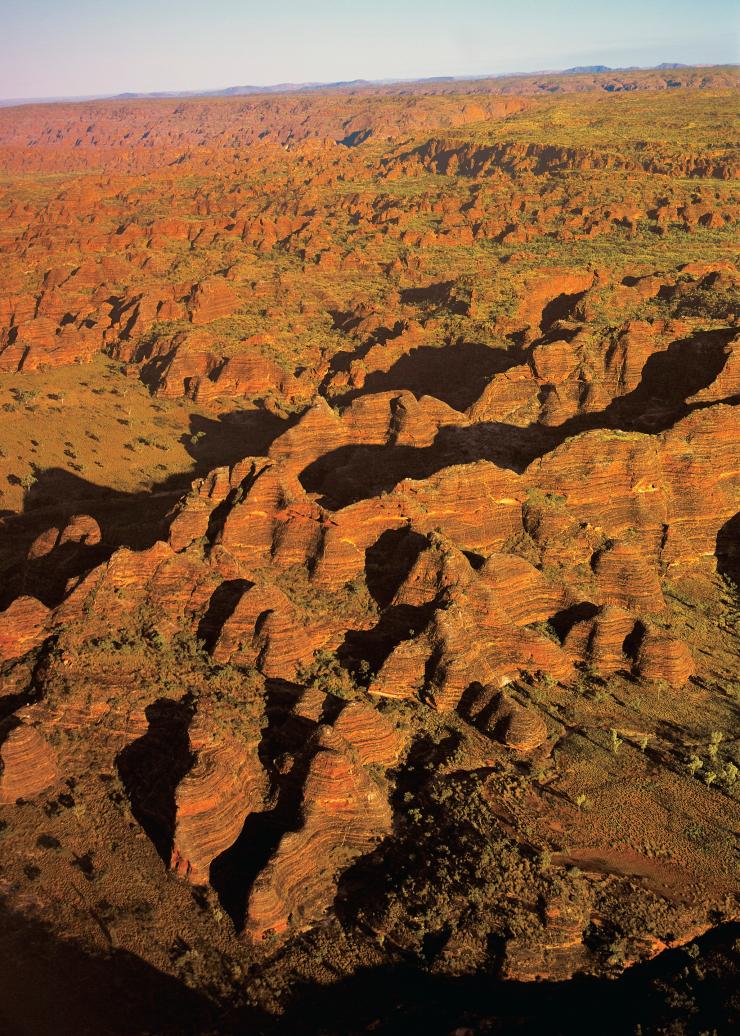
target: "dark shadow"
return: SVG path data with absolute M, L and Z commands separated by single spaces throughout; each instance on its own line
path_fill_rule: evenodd
M 183 477 L 169 480 L 149 492 L 127 493 L 94 483 L 62 468 L 48 468 L 38 473 L 37 480 L 26 495 L 23 511 L 6 517 L 2 523 L 0 557 L 0 608 L 4 608 L 18 595 L 25 592 L 37 595 L 49 605 L 58 603 L 66 579 L 82 574 L 109 556 L 117 546 L 125 545 L 142 550 L 166 533 L 165 515 L 187 488 L 189 480 Z M 62 528 L 73 514 L 87 514 L 95 518 L 102 531 L 103 543 L 99 546 L 80 549 L 78 545 L 69 545 L 33 562 L 25 562 L 29 547 L 37 536 L 51 527 Z
M 337 656 L 344 666 L 352 672 L 357 673 L 364 662 L 371 674 L 376 674 L 395 647 L 405 640 L 411 639 L 424 629 L 433 615 L 438 602 L 436 600 L 422 606 L 400 605 L 386 607 L 376 625 L 370 630 L 348 630 L 342 643 L 337 649 Z
M 598 613 L 598 606 L 590 602 L 580 602 L 558 612 L 549 619 L 548 623 L 556 633 L 562 644 L 569 630 L 578 622 L 592 619 Z
M 570 294 L 561 294 L 547 303 L 542 312 L 540 327 L 542 331 L 546 331 L 553 324 L 559 320 L 566 320 L 572 315 L 577 305 L 585 297 L 586 291 Z
M 493 376 L 523 362 L 523 354 L 516 348 L 505 349 L 492 347 L 481 343 L 462 342 L 445 346 L 419 346 L 400 357 L 388 371 L 379 371 L 368 374 L 362 389 L 352 391 L 334 400 L 340 405 L 346 405 L 359 396 L 395 390 L 409 390 L 419 398 L 425 395 L 433 396 L 459 411 L 463 411 L 478 399 Z
M 359 313 L 352 309 L 348 311 L 344 311 L 337 309 L 331 309 L 328 311 L 332 321 L 332 330 L 339 331 L 346 335 L 351 333 L 362 321 L 365 317 L 369 315 L 369 312 L 361 312 Z
M 321 495 L 320 503 L 329 509 L 335 510 L 390 490 L 405 478 L 424 479 L 451 465 L 486 460 L 520 473 L 534 460 L 554 450 L 570 437 L 589 431 L 601 429 L 658 433 L 666 430 L 691 413 L 709 407 L 714 403 L 687 403 L 686 399 L 712 383 L 726 362 L 725 346 L 733 332 L 732 328 L 700 333 L 689 339 L 674 342 L 663 352 L 652 355 L 643 368 L 641 383 L 631 393 L 615 399 L 601 411 L 577 415 L 556 426 L 546 426 L 536 423 L 521 427 L 498 422 L 482 422 L 469 426 L 445 425 L 440 428 L 431 446 L 418 448 L 406 445 L 362 445 L 339 447 L 310 463 L 299 476 L 305 490 Z M 738 395 L 724 401 L 730 403 L 740 400 Z
M 483 422 L 468 427 L 449 425 L 441 427 L 432 445 L 423 448 L 406 445 L 361 445 L 340 447 L 327 453 L 307 466 L 299 476 L 302 485 L 309 492 L 320 494 L 319 503 L 328 509 L 335 510 L 391 490 L 405 478 L 422 479 L 430 477 L 448 466 L 488 459 L 500 467 L 521 472 L 534 457 L 547 451 L 547 443 L 554 443 L 556 435 L 537 426 L 520 428 L 496 422 Z
M 385 608 L 390 602 L 399 588 L 405 580 L 422 551 L 428 547 L 429 541 L 426 537 L 409 528 L 402 528 L 384 531 L 375 543 L 367 548 L 365 556 L 365 576 L 368 589 L 372 597 L 381 608 Z
M 233 613 L 243 594 L 255 584 L 245 579 L 234 579 L 225 581 L 215 590 L 210 599 L 207 609 L 200 621 L 197 631 L 197 639 L 203 641 L 207 650 L 211 651 L 223 627 Z
M 169 866 L 172 850 L 176 817 L 175 792 L 178 784 L 193 766 L 194 758 L 190 750 L 188 731 L 193 712 L 189 703 L 162 698 L 145 708 L 145 714 L 149 725 L 147 733 L 122 750 L 116 760 L 118 771 L 129 798 L 132 813 L 152 842 L 165 863 Z
M 479 704 L 484 693 L 484 686 L 478 681 L 473 681 L 464 691 L 456 708 L 457 713 L 469 722 L 473 723 L 473 717 L 477 715 Z
M 646 628 L 642 622 L 637 620 L 632 630 L 625 638 L 622 645 L 622 652 L 625 657 L 636 663 L 646 632 Z
M 0 727 L 3 724 L 5 719 L 10 716 L 18 710 L 30 703 L 32 696 L 23 692 L 0 695 Z M 2 742 L 2 738 L 0 738 L 0 743 Z
M 380 904 L 391 898 L 409 875 L 423 872 L 427 861 L 417 862 L 416 851 L 419 847 L 419 832 L 414 814 L 418 817 L 419 807 L 433 818 L 439 840 L 445 844 L 454 844 L 454 835 L 445 827 L 449 818 L 452 832 L 456 823 L 428 799 L 427 789 L 434 776 L 454 754 L 462 740 L 460 732 L 452 732 L 438 741 L 429 734 L 420 734 L 413 742 L 405 760 L 394 772 L 390 802 L 392 809 L 392 833 L 371 852 L 361 857 L 340 875 L 334 905 L 337 916 L 345 926 L 352 927 L 368 906 L 372 915 Z M 407 953 L 405 959 L 414 960 L 413 953 Z
M 298 414 L 283 418 L 263 409 L 244 409 L 225 413 L 216 418 L 211 418 L 198 414 L 192 414 L 189 419 L 190 429 L 180 440 L 193 461 L 198 473 L 210 471 L 213 467 L 233 464 L 245 457 L 265 455 L 273 441 L 298 421 Z
M 405 326 L 403 321 L 399 320 L 391 327 L 381 327 L 374 329 L 367 339 L 354 349 L 341 350 L 333 355 L 329 362 L 329 370 L 322 383 L 320 391 L 325 391 L 333 375 L 340 372 L 347 372 L 354 360 L 362 359 L 372 347 L 378 344 L 383 344 L 389 340 L 402 334 Z M 359 325 L 364 317 L 353 312 L 345 313 L 338 311 L 330 311 L 333 322 L 333 329 L 348 335 Z
M 306 492 L 321 494 L 319 503 L 328 509 L 336 510 L 363 499 L 368 499 L 392 488 L 403 478 L 408 477 L 432 467 L 438 471 L 437 462 L 425 457 L 419 449 L 409 446 L 387 446 L 362 445 L 340 447 L 330 451 L 308 465 L 298 477 Z
M 47 925 L 26 913 L 13 912 L 0 901 L 0 958 L 4 962 L 0 972 L 0 1031 L 5 1036 L 134 1036 L 153 1032 L 161 1036 L 197 1036 L 203 1032 L 228 1031 L 220 1028 L 223 1011 L 207 993 L 190 988 L 178 979 L 162 972 L 132 953 L 112 947 L 104 952 L 60 936 Z M 242 1025 L 261 1024 L 264 1019 L 255 1012 L 250 1016 L 245 1013 Z
M 37 702 L 43 696 L 43 681 L 47 668 L 50 654 L 54 652 L 56 644 L 56 637 L 50 637 L 43 644 L 28 655 L 12 660 L 0 665 L 0 720 L 10 715 L 22 707 Z M 16 681 L 15 672 L 21 677 Z
M 566 982 L 541 981 L 527 982 L 500 980 L 493 968 L 473 976 L 453 977 L 432 973 L 424 963 L 399 960 L 392 966 L 365 969 L 335 984 L 318 986 L 305 982 L 293 987 L 289 1009 L 268 1033 L 290 1033 L 296 1036 L 357 1036 L 369 1032 L 383 1036 L 448 1036 L 452 1033 L 490 1033 L 499 1036 L 588 1036 L 627 1036 L 636 1032 L 698 1034 L 704 1032 L 731 1033 L 737 1020 L 734 992 L 738 976 L 734 942 L 740 933 L 739 924 L 726 924 L 695 940 L 696 958 L 681 949 L 667 951 L 648 963 L 633 966 L 615 980 L 579 975 Z M 494 940 L 490 946 L 492 963 L 501 955 Z
M 470 564 L 474 571 L 480 570 L 485 562 L 485 557 L 482 555 L 472 551 L 464 550 L 462 552 Z
M 695 407 L 685 402 L 689 397 L 712 384 L 724 367 L 727 360 L 725 347 L 734 334 L 733 328 L 698 333 L 689 338 L 672 342 L 665 351 L 655 353 L 648 359 L 643 368 L 639 385 L 630 393 L 615 400 L 603 413 L 608 416 L 621 417 L 623 430 L 652 431 L 664 431 L 679 419 L 687 415 Z M 740 399 L 739 394 L 726 402 L 733 402 Z
M 640 382 L 634 390 L 622 396 L 615 397 L 609 405 L 600 411 L 575 416 L 556 426 L 550 426 L 547 431 L 554 437 L 551 449 L 560 444 L 567 438 L 589 430 L 602 429 L 656 433 L 664 431 L 694 411 L 704 409 L 714 403 L 686 403 L 687 399 L 704 388 L 712 384 L 725 365 L 727 358 L 725 346 L 734 333 L 733 329 L 701 332 L 688 339 L 674 341 L 666 350 L 652 354 L 642 369 Z M 725 402 L 731 403 L 740 400 L 740 396 L 728 398 Z
M 273 809 L 248 816 L 236 841 L 210 863 L 209 882 L 216 892 L 223 908 L 229 914 L 238 932 L 243 928 L 248 900 L 253 883 L 274 853 L 285 834 L 298 830 L 302 822 L 303 789 L 310 761 L 316 751 L 310 739 L 288 773 L 278 779 L 276 805 Z
M 359 129 L 352 132 L 336 142 L 339 144 L 349 148 L 357 146 L 361 144 L 371 137 L 373 132 L 372 128 L 368 128 L 364 129 Z
M 35 597 L 51 607 L 59 603 L 65 595 L 66 589 L 70 581 L 86 573 L 109 557 L 111 553 L 104 544 L 91 545 L 78 542 L 69 542 L 59 545 L 42 557 L 28 560 L 23 567 L 18 588 L 21 593 Z
M 404 823 L 408 807 L 407 793 L 416 794 L 446 762 L 454 753 L 461 741 L 461 733 L 454 731 L 438 740 L 425 733 L 417 737 L 414 741 L 404 763 L 397 772 L 391 797 L 396 823 L 394 827 Z
M 421 606 L 391 604 L 396 593 L 409 574 L 419 556 L 429 546 L 429 539 L 407 527 L 387 530 L 366 550 L 365 577 L 370 594 L 383 611 L 374 628 L 363 630 L 349 630 L 336 652 L 340 661 L 359 678 L 362 671 L 376 674 L 391 652 L 400 642 L 411 638 L 425 628 L 439 602 L 436 598 Z
M 13 730 L 21 725 L 21 720 L 17 717 L 13 715 L 9 715 L 0 721 L 0 749 Z
M 284 834 L 299 829 L 304 786 L 310 760 L 316 750 L 310 738 L 317 725 L 302 719 L 293 712 L 299 689 L 296 685 L 272 680 L 266 682 L 266 710 L 267 726 L 263 731 L 258 753 L 261 763 L 270 776 L 272 787 L 269 805 L 273 807 L 248 816 L 236 841 L 212 861 L 209 874 L 209 882 L 217 894 L 223 908 L 230 916 L 238 931 L 243 927 L 248 899 L 254 881 L 275 851 Z M 281 772 L 275 761 L 284 756 L 291 756 L 295 760 L 288 772 Z
M 440 282 L 424 286 L 403 289 L 400 294 L 400 300 L 403 305 L 441 305 L 448 302 L 455 287 L 455 280 Z
M 230 491 L 221 503 L 214 508 L 209 517 L 206 534 L 206 538 L 209 544 L 214 544 L 217 540 L 219 534 L 223 529 L 227 518 L 233 506 L 246 495 L 254 483 L 260 471 L 259 467 L 252 467 L 239 484 Z
M 190 470 L 172 475 L 139 492 L 124 492 L 94 482 L 59 466 L 40 470 L 35 481 L 26 494 L 22 513 L 5 513 L 0 522 L 0 611 L 21 593 L 30 593 L 51 606 L 59 603 L 69 579 L 82 575 L 106 559 L 121 545 L 141 551 L 167 536 L 170 512 L 179 499 L 188 491 L 194 478 L 201 477 L 216 467 L 234 463 L 244 457 L 265 455 L 274 439 L 298 418 L 283 419 L 263 410 L 248 410 L 222 415 L 217 421 L 194 413 L 190 419 L 190 431 L 182 440 L 193 462 Z M 67 545 L 59 552 L 29 564 L 25 560 L 28 549 L 36 536 L 52 527 L 62 528 L 73 514 L 89 514 L 96 520 L 102 532 L 102 544 L 96 547 Z
M 740 511 L 722 526 L 717 535 L 716 546 L 717 567 L 720 574 L 733 581 L 736 587 L 740 590 Z
M 500 703 L 502 691 L 490 685 L 484 686 L 475 680 L 464 692 L 456 711 L 472 725 L 476 727 L 493 740 L 500 740 L 499 736 L 506 726 L 507 720 L 505 716 L 492 725 L 491 721 Z
M 285 1013 L 275 1017 L 240 1003 L 233 993 L 195 989 L 123 949 L 101 951 L 60 936 L 47 925 L 0 903 L 0 1030 L 4 1036 L 199 1036 L 208 1032 L 226 1036 L 362 1036 L 369 1032 L 383 1036 L 448 1036 L 455 1031 L 518 1036 L 590 1036 L 596 1031 L 605 1036 L 625 1036 L 636 1032 L 698 1034 L 702 1032 L 731 1033 L 736 1027 L 737 958 L 734 947 L 740 934 L 738 923 L 723 924 L 693 942 L 690 948 L 667 951 L 648 963 L 633 966 L 617 979 L 577 976 L 566 982 L 504 982 L 489 970 L 472 976 L 453 977 L 433 973 L 424 961 L 404 960 L 397 951 L 384 966 L 360 968 L 353 975 L 321 984 L 300 978 L 285 986 Z M 490 959 L 500 959 L 500 948 L 493 944 Z
M 212 861 L 209 873 L 209 882 L 217 894 L 224 911 L 229 915 L 238 931 L 243 928 L 248 900 L 253 883 L 273 854 L 286 831 L 277 810 L 248 815 L 236 842 Z
M 168 368 L 174 359 L 176 354 L 174 349 L 165 355 L 146 358 L 142 355 L 143 350 L 141 346 L 134 356 L 134 361 L 141 363 L 139 370 L 139 377 L 141 381 L 147 388 L 151 394 L 155 394 L 157 388 L 162 382 Z M 122 338 L 127 338 L 127 327 L 122 334 Z

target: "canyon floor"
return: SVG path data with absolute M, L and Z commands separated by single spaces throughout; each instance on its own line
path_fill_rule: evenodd
M 738 655 L 740 335 L 738 331 L 736 68 L 529 76 L 211 99 L 121 100 L 0 109 L 0 1028 L 9 1034 L 423 1033 L 729 1033 L 737 1022 Z

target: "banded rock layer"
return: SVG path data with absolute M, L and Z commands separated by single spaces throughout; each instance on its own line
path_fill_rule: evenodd
M 9 717 L 0 724 L 0 804 L 14 803 L 20 799 L 31 799 L 50 787 L 59 777 L 55 750 L 28 718 Z
M 211 862 L 236 841 L 248 816 L 264 810 L 269 790 L 267 775 L 257 754 L 258 741 L 250 742 L 216 721 L 197 715 L 188 731 L 191 751 L 194 759 L 192 768 L 179 784 L 175 794 L 176 821 L 170 867 L 181 876 L 196 884 L 208 883 Z
M 252 938 L 262 939 L 268 932 L 283 938 L 289 926 L 306 927 L 319 920 L 333 902 L 339 874 L 357 858 L 369 852 L 391 829 L 391 812 L 384 783 L 369 774 L 355 757 L 351 742 L 331 728 L 321 727 L 317 734 L 304 785 L 299 829 L 283 836 L 273 856 L 256 880 L 247 905 L 246 930 Z M 370 743 L 362 736 L 360 753 L 372 758 Z

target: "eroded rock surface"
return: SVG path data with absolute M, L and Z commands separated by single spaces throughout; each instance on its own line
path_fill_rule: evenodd
M 391 829 L 391 811 L 387 799 L 387 787 L 365 771 L 360 759 L 373 752 L 361 734 L 359 758 L 355 761 L 352 742 L 331 728 L 319 728 L 304 785 L 299 829 L 283 837 L 273 857 L 255 881 L 247 907 L 246 930 L 253 938 L 263 938 L 268 932 L 282 937 L 291 923 L 300 928 L 316 922 L 333 903 L 339 873 L 358 857 L 369 852 Z M 343 724 L 346 732 L 351 734 L 351 728 Z
M 0 633 L 0 799 L 4 894 L 14 909 L 110 953 L 119 951 L 199 990 L 274 1015 L 308 978 L 324 984 L 413 962 L 437 976 L 495 974 L 519 982 L 612 974 L 733 916 L 734 873 L 727 832 L 738 818 L 735 723 L 738 452 L 737 272 L 726 254 L 738 213 L 735 153 L 716 128 L 737 75 L 730 69 L 675 69 L 292 92 L 268 97 L 84 103 L 0 110 L 0 254 L 0 421 L 11 445 L 0 452 L 3 507 Z M 73 418 L 92 401 L 109 432 Z
M 53 748 L 28 718 L 9 717 L 0 724 L 0 804 L 9 804 L 21 800 L 33 798 L 49 788 L 59 777 L 56 754 Z
M 257 754 L 258 739 L 249 741 L 237 731 L 230 731 L 227 723 L 196 717 L 188 732 L 194 760 L 193 767 L 178 785 L 175 795 L 176 821 L 173 839 L 171 866 L 174 871 L 197 885 L 208 882 L 211 862 L 236 841 L 248 816 L 264 809 L 269 789 L 267 775 Z

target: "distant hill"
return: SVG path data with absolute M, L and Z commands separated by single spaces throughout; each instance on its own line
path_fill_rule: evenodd
M 612 67 L 600 64 L 596 65 L 575 66 L 564 70 L 564 74 L 588 74 L 609 73 L 639 71 L 664 71 L 692 67 L 682 63 L 665 62 L 648 68 L 637 66 L 626 66 Z
M 284 83 L 265 85 L 238 85 L 218 89 L 144 92 L 129 91 L 114 95 L 106 94 L 28 98 L 0 99 L 0 107 L 10 107 L 28 104 L 106 100 L 128 101 L 185 98 L 211 98 L 337 90 L 358 89 L 393 86 L 397 84 L 416 85 L 507 79 L 540 75 L 609 74 L 631 72 L 666 71 L 696 67 L 688 64 L 666 62 L 653 66 L 645 67 L 641 66 L 611 67 L 599 64 L 595 65 L 574 66 L 564 70 L 541 70 L 534 72 L 456 76 L 439 76 L 416 79 L 391 78 L 375 80 L 362 79 L 331 82 Z M 700 67 L 729 67 L 724 66 L 695 66 Z

